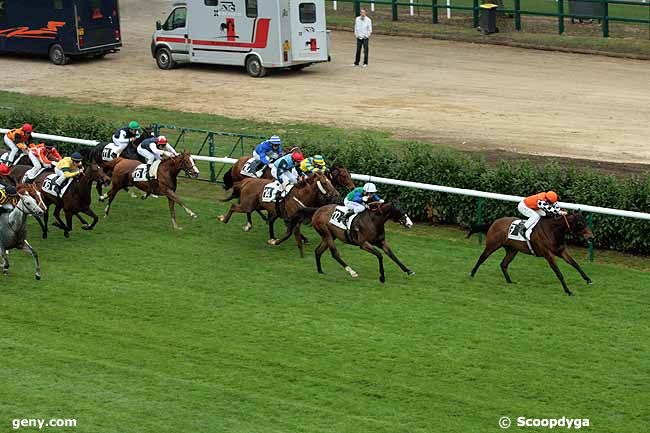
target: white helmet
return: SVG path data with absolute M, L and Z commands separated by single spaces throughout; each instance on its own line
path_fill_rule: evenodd
M 366 183 L 363 188 L 364 193 L 377 193 L 377 189 L 374 183 Z

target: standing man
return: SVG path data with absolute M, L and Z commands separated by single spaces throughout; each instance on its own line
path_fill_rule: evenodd
M 362 7 L 360 16 L 355 19 L 355 35 L 357 42 L 355 61 L 354 65 L 359 67 L 362 46 L 364 50 L 364 61 L 363 66 L 364 68 L 368 66 L 368 46 L 369 38 L 372 33 L 372 21 L 367 15 L 367 10 Z

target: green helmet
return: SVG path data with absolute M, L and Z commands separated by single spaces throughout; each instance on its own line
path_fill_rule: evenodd
M 135 129 L 140 129 L 140 124 L 136 121 L 131 121 L 129 124 L 129 128 L 132 129 L 137 130 Z

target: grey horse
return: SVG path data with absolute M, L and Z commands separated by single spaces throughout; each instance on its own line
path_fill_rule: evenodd
M 8 250 L 13 249 L 20 249 L 30 254 L 35 259 L 35 279 L 41 280 L 41 273 L 39 260 L 37 254 L 32 247 L 26 240 L 26 224 L 27 216 L 31 214 L 38 218 L 44 215 L 45 206 L 39 196 L 37 195 L 38 200 L 31 196 L 29 192 L 19 194 L 20 200 L 13 210 L 7 213 L 0 214 L 0 256 L 3 274 L 7 276 L 9 267 L 8 254 Z

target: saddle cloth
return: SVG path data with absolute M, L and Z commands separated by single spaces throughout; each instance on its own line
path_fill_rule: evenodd
M 113 144 L 115 143 L 108 143 L 104 148 L 102 151 L 102 160 L 108 162 L 113 161 L 117 156 L 117 147 Z
M 275 182 L 270 183 L 264 187 L 262 195 L 262 202 L 265 203 L 275 202 L 280 191 L 280 186 L 279 182 L 275 181 Z M 294 185 L 288 185 L 285 192 L 284 197 L 290 192 Z
M 523 242 L 527 244 L 529 250 L 530 250 L 531 254 L 536 255 L 535 251 L 534 251 L 530 242 L 525 236 L 526 229 L 523 220 L 514 220 L 511 224 L 508 230 L 508 239 Z
M 353 214 L 348 218 L 347 223 L 343 221 L 348 210 L 345 206 L 337 206 L 334 211 L 333 211 L 329 222 L 333 225 L 341 229 L 346 230 L 350 230 L 353 222 L 359 214 Z
M 138 182 L 146 182 L 150 179 L 157 179 L 158 170 L 161 163 L 161 161 L 155 161 L 151 166 L 149 172 L 149 176 L 147 176 L 147 164 L 141 164 L 137 166 L 134 170 L 132 174 L 133 178 L 133 181 Z
M 241 175 L 254 178 L 260 178 L 263 173 L 265 167 L 263 167 L 258 172 L 257 168 L 261 163 L 254 158 L 250 158 L 244 165 L 240 171 Z
M 27 183 L 33 181 L 45 171 L 51 168 L 49 167 L 42 167 L 36 174 L 33 178 L 29 178 L 28 176 L 28 172 L 25 173 L 22 180 L 23 183 Z
M 57 176 L 56 174 L 51 174 L 45 178 L 41 187 L 42 191 L 56 197 L 63 197 L 67 191 L 74 178 L 70 178 L 66 181 L 64 183 L 61 189 L 61 195 L 58 194 L 55 188 L 56 185 L 55 180 Z

